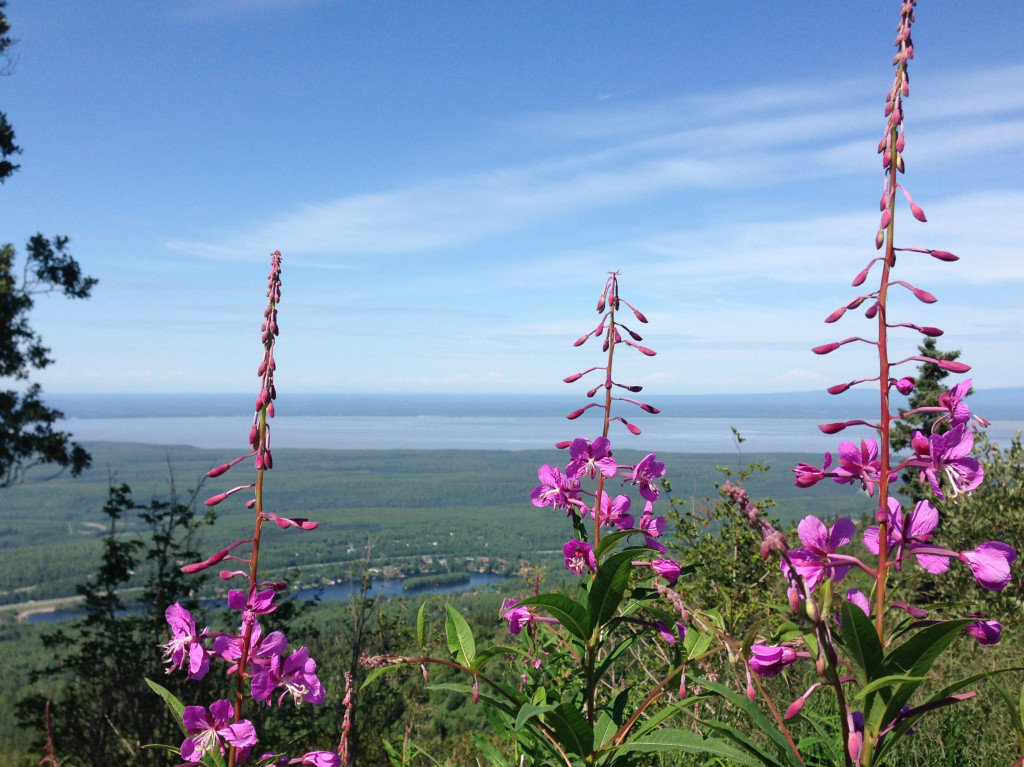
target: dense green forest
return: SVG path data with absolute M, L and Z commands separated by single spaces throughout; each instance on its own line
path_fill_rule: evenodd
M 507 643 L 507 625 L 498 612 L 504 598 L 527 596 L 539 577 L 547 590 L 573 591 L 578 582 L 555 555 L 567 533 L 565 515 L 534 507 L 528 499 L 538 464 L 559 459 L 558 452 L 402 452 L 281 450 L 266 492 L 277 510 L 320 520 L 318 531 L 272 531 L 264 561 L 292 584 L 356 576 L 404 562 L 419 563 L 407 573 L 421 573 L 446 560 L 448 573 L 492 562 L 521 576 L 458 594 L 427 598 L 426 635 L 443 646 L 444 604 L 454 604 L 470 623 L 479 643 Z M 170 496 L 172 488 L 185 501 L 206 468 L 223 460 L 222 451 L 93 443 L 94 468 L 75 480 L 59 478 L 12 488 L 0 496 L 4 509 L 4 590 L 8 606 L 34 598 L 68 596 L 83 582 L 100 587 L 95 574 L 111 538 L 103 510 L 110 481 L 131 483 L 137 503 Z M 819 515 L 864 517 L 872 502 L 863 494 L 835 493 L 831 487 L 794 489 L 789 467 L 811 455 L 664 455 L 672 488 L 674 529 L 666 534 L 674 557 L 701 567 L 676 587 L 688 600 L 720 600 L 732 592 L 734 604 L 721 606 L 728 622 L 752 621 L 751 605 L 762 599 L 781 601 L 774 564 L 762 562 L 753 547 L 741 552 L 745 524 L 723 518 L 716 488 L 726 467 L 735 479 L 750 460 L 773 467 L 751 473 L 744 482 L 752 497 L 779 504 L 770 510 L 786 530 L 811 510 Z M 332 748 L 337 741 L 339 708 L 346 670 L 361 677 L 358 655 L 411 651 L 420 597 L 376 601 L 368 597 L 339 602 L 290 602 L 267 620 L 268 630 L 281 626 L 316 658 L 329 696 L 325 706 L 256 711 L 260 731 L 268 737 Z M 500 750 L 509 744 L 486 721 L 483 709 L 448 684 L 459 680 L 443 669 L 432 669 L 428 683 L 417 674 L 392 674 L 362 691 L 353 731 L 358 764 L 474 764 L 482 736 Z M 160 615 L 154 626 L 127 614 L 101 629 L 75 620 L 49 624 L 17 620 L 11 608 L 0 613 L 0 647 L 19 662 L 0 665 L 0 751 L 10 765 L 36 764 L 41 756 L 44 700 L 64 700 L 71 679 L 59 666 L 83 658 L 78 649 L 112 627 L 129 634 L 148 659 L 131 668 L 132 675 L 150 674 L 165 684 L 158 645 L 168 638 Z M 989 684 L 980 699 L 931 719 L 923 736 L 912 740 L 902 764 L 1006 764 L 1014 749 L 1009 713 Z M 952 545 L 974 545 L 981 528 L 1013 539 L 1021 528 L 1020 443 L 1004 450 L 982 443 L 991 488 L 963 502 L 947 533 L 962 538 Z M 940 580 L 913 574 L 923 599 L 957 601 L 1004 621 L 1004 642 L 987 649 L 968 641 L 950 662 L 968 668 L 1018 665 L 1022 578 L 1001 594 L 983 593 L 968 576 Z M 248 532 L 251 513 L 223 505 L 213 526 L 197 525 L 199 550 L 208 551 Z M 128 514 L 115 528 L 114 541 L 144 540 L 152 534 L 142 518 Z M 1008 738 L 967 751 L 964 733 L 983 726 Z M 229 629 L 227 611 L 212 607 L 200 611 L 204 624 Z M 150 733 L 153 740 L 176 743 L 176 729 L 168 716 Z M 223 679 L 183 687 L 182 694 L 209 697 Z M 788 677 L 794 696 L 814 678 L 813 668 Z M 163 765 L 157 752 L 135 750 L 131 763 Z M 140 592 L 147 574 L 145 560 L 132 577 Z M 735 675 L 736 667 L 711 665 L 707 673 Z M 59 723 L 67 710 L 55 707 L 53 728 L 64 738 Z M 646 645 L 633 666 L 637 674 L 644 670 Z M 128 694 L 141 706 L 149 691 Z M 735 592 L 736 578 L 745 578 L 749 588 Z M 205 514 L 201 503 L 193 507 L 197 521 Z M 163 703 L 148 698 L 157 717 Z M 100 689 L 111 681 L 98 671 Z M 74 763 L 94 764 L 81 754 Z M 125 591 L 127 603 L 139 591 Z
M 345 578 L 369 542 L 373 545 L 373 568 L 395 568 L 409 576 L 434 571 L 440 559 L 448 560 L 441 570 L 455 568 L 455 558 L 473 557 L 478 571 L 484 565 L 497 573 L 517 572 L 521 560 L 536 562 L 547 553 L 558 552 L 566 535 L 563 515 L 537 510 L 528 500 L 540 465 L 561 459 L 557 451 L 344 451 L 276 450 L 273 480 L 265 487 L 268 509 L 289 516 L 307 517 L 321 523 L 315 534 L 285 536 L 264 552 L 261 563 L 269 571 L 309 584 Z M 7 488 L 0 497 L 0 606 L 75 595 L 75 586 L 96 568 L 107 527 L 101 512 L 110 484 L 128 483 L 137 501 L 169 495 L 172 481 L 179 496 L 197 488 L 202 499 L 221 488 L 202 488 L 203 473 L 226 460 L 224 452 L 187 447 L 89 443 L 94 466 L 77 478 L 63 476 Z M 798 491 L 793 486 L 788 467 L 817 456 L 759 454 L 751 457 L 778 469 L 750 479 L 752 494 L 776 498 L 782 520 L 793 521 L 811 512 L 828 516 L 859 515 L 869 507 L 860 497 L 827 492 L 827 487 Z M 678 497 L 699 500 L 714 495 L 719 465 L 737 466 L 739 455 L 661 454 Z M 216 527 L 200 532 L 201 549 L 215 548 L 250 534 L 251 516 L 239 500 L 218 505 Z M 125 536 L 142 533 L 141 521 L 121 528 Z

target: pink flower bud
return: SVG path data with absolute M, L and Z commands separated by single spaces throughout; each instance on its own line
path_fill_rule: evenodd
M 871 266 L 867 267 L 857 274 L 852 283 L 852 286 L 856 287 L 864 283 L 868 275 Z
M 828 316 L 825 320 L 826 323 L 833 323 L 840 319 L 846 311 L 846 306 L 841 307 Z
M 913 216 L 918 220 L 922 222 L 926 222 L 927 220 L 925 214 L 923 210 L 920 206 L 915 203 L 910 203 L 910 209 Z
M 851 383 L 844 383 L 831 386 L 827 389 L 828 393 L 834 395 L 844 392 L 851 387 Z
M 929 255 L 939 260 L 949 262 L 959 260 L 959 257 L 949 252 L 934 250 L 929 252 Z
M 920 288 L 914 288 L 912 292 L 917 299 L 928 304 L 934 303 L 938 300 L 934 295 Z
M 971 370 L 971 366 L 967 365 L 963 363 L 949 360 L 933 360 L 940 368 L 955 373 L 960 374 L 965 373 Z
M 565 378 L 562 380 L 566 383 L 570 383 L 574 382 L 582 377 L 583 373 L 576 373 Z
M 887 209 L 882 212 L 879 228 L 882 229 L 886 229 L 889 225 L 892 220 L 891 210 Z
M 876 249 L 881 249 L 884 244 L 885 238 L 884 231 L 880 229 L 876 234 L 875 242 L 876 246 Z
M 905 167 L 902 153 L 897 152 L 896 157 L 896 166 L 899 173 L 905 173 Z
M 843 430 L 847 427 L 847 423 L 836 422 L 836 423 L 823 424 L 819 425 L 819 430 L 826 434 L 834 434 Z
M 590 336 L 589 332 L 578 339 L 574 342 L 573 346 L 577 347 L 585 343 Z
M 904 134 L 901 132 L 897 139 L 896 143 L 896 147 L 897 151 L 902 153 L 904 149 L 905 145 L 905 141 Z
M 913 391 L 914 385 L 914 379 L 909 377 L 904 377 L 895 382 L 895 387 L 900 394 L 907 395 Z
M 784 719 L 790 719 L 798 715 L 802 710 L 805 700 L 802 696 L 792 702 L 787 709 L 784 715 Z
M 832 341 L 831 343 L 825 344 L 812 348 L 812 352 L 819 355 L 827 354 L 839 348 L 840 344 Z

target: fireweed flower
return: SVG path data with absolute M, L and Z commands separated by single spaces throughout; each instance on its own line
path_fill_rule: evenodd
M 920 552 L 921 547 L 928 544 L 939 521 L 938 511 L 929 501 L 923 500 L 917 503 L 913 511 L 905 518 L 898 500 L 891 497 L 888 500 L 888 519 L 889 523 L 888 546 L 890 551 L 897 547 L 899 552 L 894 565 L 899 569 L 904 558 L 914 554 L 922 568 L 931 573 L 942 573 L 948 569 L 949 562 L 948 558 Z M 864 533 L 864 544 L 872 554 L 879 555 L 878 524 L 867 528 Z
M 585 475 L 594 480 L 599 472 L 606 477 L 614 476 L 618 469 L 618 465 L 615 459 L 610 455 L 610 441 L 604 437 L 598 437 L 591 442 L 582 438 L 574 439 L 570 444 L 569 449 L 571 462 L 567 465 L 565 475 L 571 480 L 579 479 Z
M 811 465 L 802 462 L 792 469 L 795 475 L 795 486 L 802 488 L 811 487 L 829 476 L 829 471 L 832 461 L 832 456 L 831 452 L 827 452 L 824 457 L 823 465 L 820 469 Z
M 680 565 L 671 559 L 660 558 L 653 560 L 650 564 L 651 568 L 660 576 L 666 579 L 670 585 L 674 585 L 678 579 L 680 574 Z
M 201 706 L 189 706 L 184 708 L 182 716 L 184 728 L 189 737 L 184 740 L 180 749 L 181 757 L 190 762 L 199 762 L 205 755 L 213 753 L 215 748 L 224 754 L 224 743 L 240 748 L 252 747 L 258 740 L 253 724 L 246 719 L 232 724 L 233 707 L 229 700 L 223 699 L 211 704 L 207 714 L 207 709 Z
M 969 455 L 973 447 L 974 435 L 963 423 L 942 434 L 932 434 L 928 441 L 928 465 L 923 472 L 928 481 L 935 496 L 941 500 L 946 500 L 941 487 L 940 477 L 944 474 L 951 486 L 951 495 L 954 499 L 962 493 L 968 493 L 979 486 L 984 478 L 984 470 L 978 461 Z M 918 431 L 914 436 L 924 438 Z M 920 446 L 920 439 L 915 447 Z
M 600 524 L 606 526 L 613 526 L 621 530 L 631 529 L 634 525 L 634 517 L 627 513 L 631 505 L 630 497 L 623 495 L 616 496 L 613 500 L 607 493 L 602 491 L 602 499 L 600 515 Z
M 324 751 L 317 751 L 305 754 L 301 759 L 299 763 L 303 765 L 308 765 L 312 767 L 340 767 L 342 760 L 341 756 L 337 753 Z
M 788 556 L 796 572 L 804 581 L 808 590 L 812 591 L 824 578 L 828 577 L 837 582 L 842 580 L 849 570 L 852 558 L 843 556 L 837 559 L 834 555 L 838 547 L 849 544 L 855 531 L 855 525 L 850 518 L 840 518 L 829 529 L 816 517 L 809 515 L 798 524 L 798 535 L 804 546 L 789 552 Z M 782 570 L 789 577 L 789 568 L 785 560 L 782 560 Z
M 306 702 L 313 704 L 323 703 L 325 696 L 325 690 L 316 675 L 316 662 L 308 656 L 307 648 L 302 647 L 285 659 L 280 656 L 272 656 L 269 666 L 263 668 L 254 675 L 251 689 L 253 699 L 259 701 L 266 700 L 269 706 L 271 694 L 279 687 L 284 688 L 277 701 L 280 706 L 286 694 L 290 693 L 296 705 Z
M 530 623 L 542 622 L 559 623 L 557 619 L 538 615 L 528 607 L 520 605 L 520 599 L 505 599 L 501 609 L 503 618 L 509 621 L 509 633 L 518 635 L 523 627 Z
M 666 471 L 665 464 L 656 460 L 656 455 L 652 453 L 644 457 L 634 468 L 631 480 L 631 485 L 637 485 L 640 494 L 645 500 L 653 503 L 658 500 L 659 492 L 656 480 L 664 476 Z
M 197 633 L 194 620 L 189 611 L 176 603 L 168 606 L 164 614 L 172 632 L 172 639 L 163 646 L 165 650 L 164 662 L 171 663 L 166 673 L 170 673 L 175 668 L 184 668 L 187 661 L 189 679 L 201 680 L 209 670 L 209 656 L 201 641 L 206 632 Z
M 282 632 L 276 631 L 264 636 L 260 624 L 254 620 L 249 646 L 248 659 L 249 664 L 267 665 L 272 657 L 281 655 L 286 651 L 287 639 Z M 244 630 L 244 625 L 239 635 L 219 636 L 214 641 L 212 650 L 214 655 L 231 664 L 226 673 L 230 675 L 236 671 L 238 662 L 241 658 Z
M 680 621 L 675 621 L 675 626 L 671 628 L 663 621 L 657 621 L 655 626 L 664 640 L 670 644 L 675 644 L 678 640 L 680 643 L 685 640 L 686 628 Z
M 649 501 L 645 504 L 645 508 L 638 527 L 645 537 L 645 543 L 648 547 L 663 553 L 666 551 L 666 547 L 657 540 L 664 532 L 666 528 L 666 520 L 660 516 L 653 516 L 652 512 L 653 504 Z
M 970 567 L 976 581 L 987 590 L 1000 591 L 1009 583 L 1011 576 L 1009 565 L 1017 560 L 1017 552 L 1015 548 L 1004 543 L 995 541 L 990 541 L 982 544 L 972 551 L 960 552 L 959 559 Z
M 588 543 L 575 539 L 569 541 L 563 546 L 563 550 L 566 567 L 575 573 L 582 574 L 585 569 L 593 571 L 597 569 L 597 562 L 593 551 L 593 547 Z
M 750 647 L 751 655 L 747 666 L 761 677 L 776 677 L 788 666 L 797 661 L 798 655 L 796 650 L 788 646 L 773 646 L 754 644 Z
M 861 482 L 862 489 L 872 496 L 879 481 L 880 465 L 877 442 L 873 439 L 862 440 L 859 447 L 853 443 L 848 441 L 841 442 L 838 449 L 839 459 L 839 465 L 832 474 L 835 482 L 839 484 L 851 484 L 857 480 Z M 890 482 L 894 482 L 897 476 L 896 472 L 890 472 Z
M 976 639 L 979 645 L 987 646 L 999 643 L 1001 636 L 1001 625 L 998 621 L 988 620 L 980 620 L 964 627 L 963 631 Z
M 538 469 L 538 476 L 542 484 L 534 488 L 530 495 L 531 502 L 538 507 L 550 506 L 556 509 L 563 509 L 570 514 L 574 507 L 579 507 L 583 503 L 579 500 L 580 488 L 579 481 L 565 476 L 558 467 L 546 464 Z

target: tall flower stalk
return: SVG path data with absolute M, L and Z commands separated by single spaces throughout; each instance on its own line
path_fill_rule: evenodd
M 168 691 L 150 683 L 165 699 L 173 711 L 180 713 L 187 736 L 178 752 L 191 764 L 207 763 L 205 758 L 226 755 L 226 767 L 233 767 L 246 761 L 259 739 L 254 726 L 242 716 L 247 700 L 281 704 L 289 695 L 295 704 L 324 702 L 325 691 L 316 675 L 316 665 L 304 646 L 286 655 L 287 639 L 281 632 L 263 633 L 258 617 L 276 610 L 274 599 L 285 583 L 260 581 L 259 558 L 264 523 L 270 520 L 282 528 L 316 529 L 317 523 L 306 519 L 285 517 L 266 509 L 264 501 L 265 473 L 273 468 L 269 420 L 274 417 L 276 395 L 274 351 L 278 335 L 277 308 L 281 298 L 281 253 L 274 252 L 267 280 L 267 303 L 261 328 L 263 356 L 257 371 L 260 381 L 249 438 L 250 452 L 209 471 L 207 477 L 217 478 L 245 459 L 254 458 L 255 482 L 237 486 L 206 499 L 207 506 L 214 506 L 237 494 L 253 491 L 245 506 L 254 511 L 253 537 L 235 542 L 203 561 L 183 567 L 184 572 L 197 572 L 227 561 L 241 562 L 245 569 L 220 571 L 222 580 L 244 579 L 246 591 L 232 590 L 228 596 L 229 608 L 240 613 L 241 625 L 237 634 L 199 630 L 189 612 L 177 604 L 169 606 L 166 616 L 173 635 L 166 648 L 171 668 L 187 669 L 190 679 L 200 679 L 209 671 L 211 660 L 220 660 L 228 664 L 228 674 L 235 674 L 234 700 L 217 700 L 208 706 L 182 706 Z M 342 757 L 335 752 L 315 751 L 289 763 L 315 764 L 319 767 L 339 767 Z M 261 759 L 259 764 L 282 763 L 280 755 L 270 754 Z M 232 553 L 248 543 L 248 558 Z
M 999 623 L 971 617 L 942 621 L 929 619 L 926 609 L 894 600 L 893 576 L 912 560 L 931 574 L 945 573 L 953 559 L 965 564 L 983 587 L 999 591 L 1009 580 L 1009 569 L 1018 552 L 1007 544 L 991 540 L 970 551 L 950 551 L 931 541 L 940 513 L 932 501 L 922 501 L 912 510 L 904 509 L 890 491 L 899 471 L 913 467 L 928 479 L 936 502 L 970 491 L 983 481 L 983 468 L 969 454 L 973 441 L 970 413 L 963 401 L 972 381 L 966 381 L 943 395 L 942 416 L 928 435 L 915 432 L 911 441 L 913 455 L 900 459 L 893 455 L 889 436 L 895 420 L 921 411 L 893 415 L 890 401 L 893 390 L 905 395 L 913 391 L 914 379 L 895 372 L 904 364 L 926 361 L 952 373 L 967 373 L 970 366 L 955 361 L 914 356 L 894 361 L 890 354 L 890 333 L 899 327 L 937 338 L 943 331 L 934 327 L 893 320 L 890 289 L 903 288 L 925 305 L 937 300 L 931 293 L 894 276 L 898 253 L 928 255 L 945 262 L 958 260 L 946 251 L 895 246 L 897 191 L 906 199 L 912 216 L 923 223 L 927 218 L 898 178 L 905 172 L 904 100 L 909 96 L 908 62 L 915 56 L 911 32 L 915 0 L 903 0 L 895 44 L 895 78 L 886 98 L 884 134 L 879 144 L 884 176 L 875 246 L 884 254 L 871 260 L 853 279 L 853 287 L 861 286 L 880 262 L 879 287 L 850 301 L 825 318 L 826 323 L 836 323 L 847 311 L 862 308 L 877 328 L 874 340 L 855 336 L 813 348 L 821 356 L 852 342 L 874 345 L 878 360 L 878 375 L 833 385 L 828 392 L 837 395 L 856 385 L 873 382 L 879 387 L 879 421 L 856 419 L 820 426 L 830 435 L 854 426 L 868 426 L 876 437 L 838 445 L 838 462 L 827 452 L 820 467 L 801 464 L 794 469 L 797 486 L 808 487 L 828 478 L 839 484 L 857 485 L 877 500 L 876 523 L 863 533 L 866 548 L 877 557 L 873 564 L 841 551 L 855 536 L 854 521 L 844 517 L 830 526 L 810 515 L 797 526 L 802 547 L 781 554 L 781 567 L 788 581 L 791 610 L 797 629 L 778 633 L 791 644 L 753 646 L 747 665 L 762 676 L 773 676 L 801 656 L 796 650 L 802 643 L 838 704 L 843 759 L 848 766 L 882 764 L 898 739 L 926 712 L 964 700 L 974 694 L 956 692 L 979 677 L 948 684 L 912 709 L 910 703 L 935 660 L 961 632 L 988 644 L 999 640 Z M 854 567 L 873 579 L 873 599 L 853 588 L 840 595 L 836 587 Z M 809 696 L 824 684 L 816 683 L 791 705 L 786 716 L 797 716 Z

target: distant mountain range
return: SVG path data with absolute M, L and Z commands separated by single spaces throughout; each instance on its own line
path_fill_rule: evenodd
M 433 395 L 373 394 L 289 394 L 277 404 L 278 415 L 315 416 L 404 416 L 533 417 L 561 416 L 581 406 L 581 394 L 549 395 L 490 395 L 457 394 Z M 669 417 L 692 418 L 795 418 L 828 419 L 848 418 L 855 412 L 871 413 L 877 406 L 877 394 L 867 387 L 833 396 L 824 391 L 763 394 L 720 395 L 651 395 L 649 402 Z M 46 403 L 62 410 L 67 418 L 119 418 L 241 416 L 250 412 L 256 397 L 252 394 L 206 394 L 192 393 L 170 394 L 79 394 L 55 393 L 45 395 Z M 1024 421 L 1024 387 L 977 390 L 968 401 L 973 410 L 990 420 Z M 893 407 L 905 404 L 905 398 L 893 392 Z M 637 395 L 644 401 L 649 401 L 645 395 Z

